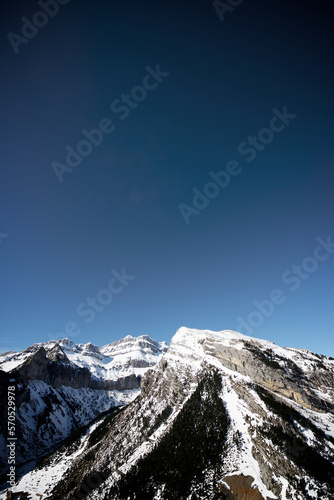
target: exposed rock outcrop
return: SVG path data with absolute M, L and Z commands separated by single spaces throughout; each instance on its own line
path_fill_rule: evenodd
M 268 500 L 262 496 L 256 487 L 252 489 L 253 477 L 249 476 L 239 475 L 235 475 L 233 476 L 228 476 L 224 478 L 224 482 L 228 485 L 228 487 L 222 486 L 221 490 L 224 495 L 226 500 Z
M 273 359 L 254 344 L 246 343 L 246 349 L 238 349 L 231 346 L 225 346 L 211 339 L 207 339 L 203 344 L 204 352 L 216 357 L 224 366 L 243 375 L 249 376 L 254 382 L 280 395 L 290 399 L 310 409 L 318 411 L 329 411 L 334 413 L 334 403 L 317 398 L 315 393 L 311 388 L 310 381 L 306 373 L 302 373 L 296 364 L 291 362 L 284 362 L 278 358 Z M 319 371 L 315 373 L 312 372 L 311 380 L 321 387 L 334 387 L 334 377 L 333 372 Z

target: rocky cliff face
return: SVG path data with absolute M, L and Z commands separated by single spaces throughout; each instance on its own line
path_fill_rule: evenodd
M 329 368 L 333 366 L 331 362 L 327 367 L 321 362 L 322 358 L 311 353 L 305 354 L 291 349 L 289 358 L 274 352 L 272 347 L 263 349 L 259 342 L 244 341 L 244 349 L 237 348 L 232 345 L 225 346 L 220 344 L 219 339 L 204 339 L 202 346 L 204 354 L 216 357 L 225 367 L 251 378 L 253 382 L 262 386 L 277 394 L 290 399 L 312 410 L 329 411 L 334 412 L 334 399 L 328 401 L 317 396 L 318 388 L 328 389 L 330 395 L 334 396 L 333 385 L 333 373 Z
M 61 387 L 62 385 L 74 388 L 82 387 L 87 388 L 91 382 L 91 374 L 87 368 L 77 368 L 71 365 L 66 355 L 61 349 L 48 351 L 49 357 L 43 346 L 41 346 L 21 365 L 11 371 L 12 377 L 21 377 L 26 384 L 33 380 L 39 380 L 56 388 Z
M 111 420 L 101 422 L 88 440 L 88 445 L 73 461 L 56 485 L 48 485 L 43 492 L 51 500 L 81 498 L 93 499 L 138 500 L 162 499 L 171 500 L 220 499 L 288 500 L 334 499 L 334 415 L 333 410 L 334 360 L 302 350 L 281 348 L 273 344 L 229 331 L 215 332 L 181 328 L 173 338 L 170 347 L 155 367 L 148 370 L 142 381 L 142 393 L 127 407 Z M 61 454 L 49 462 L 49 467 L 56 467 L 63 459 Z
M 55 388 L 59 388 L 63 386 L 70 387 L 76 389 L 81 388 L 85 388 L 105 390 L 124 390 L 139 389 L 141 377 L 134 374 L 125 375 L 115 379 L 104 379 L 95 377 L 87 366 L 80 367 L 71 363 L 65 353 L 60 349 L 53 349 L 48 352 L 43 347 L 39 347 L 23 364 L 11 371 L 12 377 L 19 377 L 27 384 L 33 380 L 39 380 Z

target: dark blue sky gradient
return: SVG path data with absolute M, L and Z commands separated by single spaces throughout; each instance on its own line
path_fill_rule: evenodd
M 1 293 L 1 351 L 23 349 L 36 342 L 65 337 L 80 343 L 91 341 L 101 346 L 125 336 L 147 334 L 158 340 L 168 341 L 180 326 L 217 330 L 235 329 L 257 309 L 252 302 L 267 300 L 274 289 L 281 289 L 285 303 L 268 306 L 268 316 L 252 315 L 249 334 L 287 346 L 304 348 L 334 356 L 333 252 L 297 284 L 282 282 L 282 274 L 303 263 L 318 246 L 317 238 L 334 237 L 333 222 L 333 41 L 329 2 L 244 1 L 221 20 L 210 1 L 115 2 L 70 0 L 27 44 L 20 44 L 16 55 L 6 35 L 10 32 L 21 34 L 23 15 L 30 19 L 41 9 L 35 0 L 1 2 L 1 138 L 2 148 L 0 233 L 9 235 L 0 239 Z M 103 118 L 109 118 L 116 128 L 70 173 L 65 173 L 60 184 L 51 164 L 56 161 L 64 164 L 67 144 L 74 148 L 84 137 L 80 131 L 95 129 Z M 211 179 L 209 173 L 223 171 L 230 160 L 238 161 L 242 170 L 198 215 L 192 214 L 187 225 L 178 207 L 182 203 L 192 207 L 193 187 L 201 191 Z M 269 125 L 274 108 L 282 112 L 285 105 L 290 114 L 297 115 L 250 163 L 238 150 L 239 144 Z M 142 83 L 148 67 L 155 68 L 159 63 L 162 72 L 169 73 L 124 120 L 110 109 L 111 103 Z M 76 307 L 108 286 L 113 270 L 121 272 L 123 266 L 134 279 L 87 323 L 88 316 L 77 316 Z M 77 323 L 76 333 L 69 335 L 63 330 L 68 322 Z

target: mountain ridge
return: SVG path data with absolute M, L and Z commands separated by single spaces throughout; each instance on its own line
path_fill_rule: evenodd
M 93 499 L 194 500 L 242 499 L 267 500 L 271 499 L 288 500 L 331 499 L 334 495 L 334 360 L 302 349 L 280 347 L 271 342 L 250 337 L 228 330 L 217 332 L 181 327 L 173 337 L 168 349 L 163 352 L 155 364 L 147 368 L 135 398 L 119 412 L 102 418 L 97 427 L 91 428 L 76 443 L 76 454 L 71 455 L 71 448 L 61 449 L 49 457 L 47 467 L 43 466 L 28 473 L 17 486 L 21 489 L 39 481 L 39 490 L 34 489 L 34 494 L 44 494 L 51 500 L 81 498 Z M 117 343 L 109 349 L 119 348 Z M 73 464 L 67 462 L 73 456 Z
M 132 337 L 128 336 L 114 343 L 109 344 L 100 349 L 92 343 L 76 344 L 68 339 L 35 344 L 20 353 L 8 352 L 0 355 L 1 396 L 0 413 L 0 473 L 5 474 L 7 466 L 6 462 L 7 390 L 8 385 L 16 385 L 16 433 L 18 440 L 16 451 L 16 462 L 20 475 L 25 462 L 31 462 L 32 466 L 43 456 L 59 446 L 74 430 L 87 424 L 102 413 L 127 404 L 136 397 L 140 388 L 140 382 L 145 372 L 157 362 L 167 348 L 165 343 L 159 343 L 147 336 Z

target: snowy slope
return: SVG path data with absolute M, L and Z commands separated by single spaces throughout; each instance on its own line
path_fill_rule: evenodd
M 278 387 L 272 387 L 273 391 L 280 394 L 280 400 L 284 402 L 296 410 L 329 436 L 334 436 L 334 361 L 306 350 L 280 347 L 271 342 L 247 336 L 230 330 L 215 332 L 208 330 L 203 331 L 181 327 L 171 341 L 170 347 L 165 359 L 176 364 L 177 369 L 180 370 L 180 358 L 187 366 L 191 365 L 198 370 L 205 364 L 217 367 L 224 375 L 225 386 L 223 390 L 222 397 L 231 420 L 230 426 L 229 459 L 225 461 L 225 473 L 230 475 L 241 474 L 255 478 L 252 486 L 256 486 L 265 498 L 277 498 L 266 487 L 261 479 L 259 465 L 252 453 L 253 443 L 248 430 L 250 426 L 247 421 L 252 413 L 252 417 L 257 426 L 262 427 L 269 418 L 268 410 L 254 390 L 248 389 L 248 396 L 244 394 L 246 385 L 254 382 L 254 375 L 249 367 L 248 371 L 252 376 L 238 372 L 237 365 L 232 372 L 226 358 L 220 359 L 216 352 L 225 348 L 247 352 L 245 346 L 250 344 L 265 353 L 270 352 L 270 359 L 278 364 L 286 372 L 290 360 L 300 369 L 309 385 L 308 389 L 322 401 L 329 401 L 331 405 L 331 411 L 325 412 L 319 411 L 315 408 L 308 408 L 303 405 L 281 395 Z M 321 370 L 325 371 L 322 379 L 329 383 L 325 385 L 317 384 L 316 388 L 311 387 L 313 375 Z M 280 500 L 286 500 L 287 479 L 280 475 L 275 479 L 283 485 L 279 496 Z M 312 431 L 299 427 L 299 431 L 310 443 L 313 439 L 316 447 L 317 443 Z M 235 432 L 242 433 L 242 453 L 236 449 L 233 439 Z M 256 415 L 254 411 L 250 412 L 250 407 L 247 401 L 250 394 L 254 403 L 264 410 Z M 334 459 L 334 440 L 329 442 L 327 451 Z M 299 372 L 297 372 L 298 384 L 302 383 Z
M 282 348 L 270 342 L 245 336 L 233 331 L 214 332 L 180 328 L 173 338 L 169 348 L 155 368 L 144 377 L 141 395 L 115 419 L 114 426 L 95 448 L 93 461 L 89 461 L 86 455 L 77 458 L 75 466 L 67 472 L 64 484 L 57 486 L 50 498 L 67 498 L 66 483 L 75 479 L 85 485 L 85 478 L 90 469 L 108 471 L 109 476 L 99 488 L 89 490 L 88 499 L 134 499 L 140 490 L 147 499 L 193 498 L 206 500 L 216 498 L 218 487 L 232 499 L 243 498 L 288 500 L 321 499 L 330 500 L 334 493 L 332 477 L 334 457 L 334 400 L 333 396 L 334 380 L 333 360 L 304 350 Z M 203 443 L 202 434 L 197 434 L 201 428 L 201 413 L 206 414 L 208 428 L 215 434 L 216 424 L 210 421 L 219 406 L 219 400 L 223 403 L 228 420 L 226 439 L 221 448 L 221 461 L 215 465 L 203 466 L 203 479 L 189 478 L 189 497 L 172 493 L 176 479 L 172 479 L 174 463 L 170 462 L 170 474 L 164 475 L 160 470 L 168 460 L 166 451 L 174 446 L 175 463 L 182 447 L 187 448 L 192 438 L 199 448 Z M 215 372 L 221 377 L 221 383 L 216 383 L 216 394 L 210 394 L 210 385 L 201 384 L 204 376 L 216 380 Z M 180 426 L 183 421 L 183 434 L 187 441 L 182 441 Z M 193 460 L 196 461 L 195 447 Z
M 99 424 L 98 422 L 92 425 L 80 439 L 77 449 L 71 453 L 65 452 L 57 454 L 50 462 L 51 463 L 41 468 L 36 468 L 24 475 L 22 479 L 18 481 L 16 487 L 11 491 L 25 491 L 30 493 L 29 499 L 34 500 L 39 500 L 43 497 L 48 494 L 48 489 L 54 484 L 60 481 L 66 471 L 71 465 L 74 459 L 84 451 L 87 445 L 89 437 Z M 0 493 L 0 500 L 6 500 L 6 492 Z
M 28 489 L 29 483 L 38 477 L 49 500 L 79 498 L 83 491 L 87 499 L 144 500 L 213 500 L 227 494 L 229 499 L 280 500 L 331 500 L 334 496 L 334 366 L 332 359 L 304 350 L 280 347 L 270 342 L 250 337 L 231 331 L 196 330 L 182 327 L 175 334 L 168 349 L 143 336 L 136 339 L 128 337 L 98 350 L 88 344 L 78 353 L 72 347 L 61 346 L 71 363 L 83 363 L 86 359 L 105 374 L 102 361 L 107 357 L 113 360 L 114 366 L 120 372 L 135 369 L 158 358 L 159 362 L 145 373 L 140 394 L 107 425 L 99 431 L 99 439 L 90 444 L 82 437 L 77 441 L 75 457 L 71 450 L 22 479 L 19 486 Z M 91 478 L 92 473 L 104 478 L 95 485 Z M 66 459 L 73 455 L 73 465 Z M 59 481 L 59 470 L 64 476 Z

